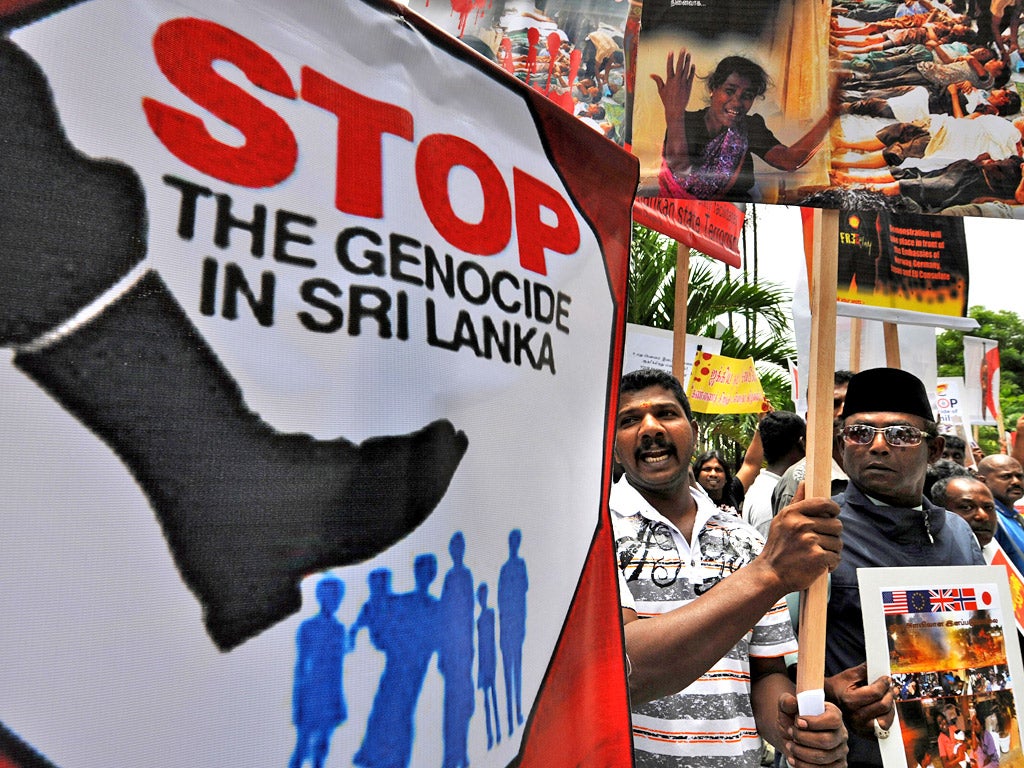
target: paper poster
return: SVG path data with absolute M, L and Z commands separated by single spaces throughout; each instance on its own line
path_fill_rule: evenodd
M 890 674 L 895 692 L 897 718 L 887 738 L 879 741 L 886 768 L 925 765 L 1021 765 L 1024 761 L 1021 749 L 1020 692 L 1024 676 L 1010 592 L 1004 568 L 993 566 L 857 569 L 867 644 L 868 679 Z
M 812 129 L 821 145 L 829 123 L 817 125 L 828 108 L 827 57 L 828 3 L 728 2 L 645 0 L 637 61 L 636 89 L 633 110 L 633 150 L 641 162 L 640 196 L 744 202 L 793 203 L 807 194 L 807 189 L 828 186 L 826 153 L 816 152 L 798 169 L 780 170 L 764 160 L 778 141 L 791 145 Z M 733 70 L 732 61 L 755 82 L 742 89 L 741 106 L 712 98 L 715 71 Z M 693 67 L 688 89 L 679 67 Z M 677 137 L 685 140 L 685 153 L 678 152 Z
M 758 413 L 766 411 L 769 407 L 756 371 L 753 358 L 737 359 L 698 350 L 691 369 L 687 391 L 692 409 L 700 413 Z
M 626 329 L 626 337 L 623 358 L 623 371 L 626 372 L 647 367 L 657 368 L 671 373 L 673 369 L 673 332 L 665 329 L 652 328 L 628 322 Z M 685 389 L 689 384 L 693 361 L 699 349 L 718 355 L 721 350 L 721 340 L 691 334 L 687 334 L 683 385 Z
M 641 162 L 640 196 L 793 204 L 855 211 L 884 210 L 899 213 L 1007 217 L 1024 203 L 1020 127 L 1014 122 L 1020 112 L 1020 95 L 1008 64 L 1010 51 L 989 16 L 962 15 L 947 5 L 919 3 L 862 3 L 845 0 L 790 0 L 786 2 L 712 2 L 708 0 L 644 0 L 632 116 L 633 148 Z
M 963 336 L 964 360 L 964 388 L 967 417 L 972 424 L 987 425 L 999 425 L 1001 419 L 1000 398 L 1000 366 L 999 345 L 997 340 L 968 336 Z
M 618 377 L 635 160 L 535 93 L 401 7 L 386 2 L 93 0 L 79 3 L 5 3 L 0 51 L 0 339 L 0 498 L 4 499 L 0 605 L 0 764 L 22 767 L 25 753 L 59 767 L 289 765 L 550 765 L 551 746 L 573 733 L 567 763 L 621 764 L 629 755 L 628 713 L 611 540 L 605 526 L 610 402 Z
M 846 315 L 885 320 L 924 323 L 929 319 L 942 327 L 958 327 L 958 321 L 966 316 L 969 284 L 968 259 L 963 220 L 959 218 L 905 215 L 895 217 L 885 211 L 844 212 L 839 217 L 838 281 L 837 298 Z

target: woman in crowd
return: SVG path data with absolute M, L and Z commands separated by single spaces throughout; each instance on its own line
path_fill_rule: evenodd
M 994 737 L 991 732 L 985 729 L 979 717 L 975 714 L 971 719 L 972 740 L 973 768 L 997 768 L 999 764 L 999 757 Z
M 662 168 L 659 177 L 660 195 L 668 197 L 749 201 L 755 180 L 752 154 L 756 154 L 771 166 L 784 171 L 794 171 L 803 166 L 822 145 L 837 111 L 832 98 L 828 110 L 801 139 L 789 147 L 777 139 L 760 115 L 749 113 L 756 99 L 763 97 L 769 86 L 769 77 L 762 67 L 743 56 L 730 56 L 721 60 L 712 74 L 707 77 L 708 107 L 689 112 L 696 70 L 687 51 L 683 48 L 678 55 L 668 53 L 665 78 L 652 73 L 664 108 L 666 127 Z
M 693 469 L 696 481 L 708 494 L 718 507 L 739 517 L 745 491 L 744 486 L 740 479 L 732 475 L 727 462 L 718 450 L 709 450 L 699 455 L 695 460 Z

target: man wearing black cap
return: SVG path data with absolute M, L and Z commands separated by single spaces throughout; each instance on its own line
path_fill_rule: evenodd
M 826 664 L 826 694 L 842 707 L 849 731 L 849 766 L 882 766 L 877 738 L 886 738 L 895 713 L 888 677 L 867 684 L 864 631 L 856 568 L 869 567 L 980 565 L 986 564 L 970 526 L 960 517 L 931 503 L 923 494 L 927 465 L 941 456 L 944 442 L 938 432 L 924 384 L 909 372 L 890 368 L 878 368 L 860 372 L 850 380 L 842 415 L 841 435 L 844 467 L 850 481 L 845 492 L 833 498 L 841 507 L 843 551 L 839 567 L 833 572 L 827 618 Z

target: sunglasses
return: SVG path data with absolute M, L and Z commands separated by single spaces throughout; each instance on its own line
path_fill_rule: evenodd
M 907 447 L 919 445 L 925 437 L 931 437 L 931 434 L 911 426 L 903 425 L 897 425 L 879 428 L 867 425 L 848 425 L 839 432 L 848 443 L 860 445 L 867 445 L 872 443 L 878 433 L 882 433 L 887 444 L 893 447 Z

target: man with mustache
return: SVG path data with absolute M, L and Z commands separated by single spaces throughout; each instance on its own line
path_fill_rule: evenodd
M 773 520 L 766 542 L 750 525 L 718 509 L 704 491 L 691 482 L 688 472 L 696 438 L 690 405 L 677 379 L 662 371 L 645 368 L 623 376 L 615 425 L 615 457 L 625 473 L 612 489 L 610 503 L 619 574 L 636 762 L 638 766 L 713 765 L 758 768 L 763 737 L 787 756 L 790 766 L 844 765 L 845 731 L 839 710 L 830 703 L 819 717 L 798 716 L 793 684 L 787 676 L 783 656 L 796 648 L 784 595 L 803 588 L 838 564 L 840 544 L 836 504 L 826 499 L 802 500 L 803 492 Z
M 998 526 L 996 532 L 996 540 L 1005 551 L 1018 570 L 1024 571 L 1024 523 L 1013 505 L 1024 496 L 1024 472 L 1020 463 L 1009 455 L 995 454 L 984 457 L 978 464 L 978 476 L 991 491 L 998 514 Z
M 827 698 L 840 704 L 850 733 L 850 766 L 882 766 L 878 739 L 886 739 L 895 714 L 890 682 L 885 675 L 868 684 L 866 669 L 866 652 L 857 569 L 865 567 L 980 565 L 986 564 L 971 528 L 961 517 L 930 502 L 923 494 L 928 463 L 941 457 L 944 441 L 937 428 L 925 386 L 917 377 L 898 368 L 877 368 L 859 372 L 850 381 L 840 419 L 844 469 L 850 481 L 844 493 L 833 498 L 841 508 L 843 556 L 832 576 L 827 615 L 825 687 Z

